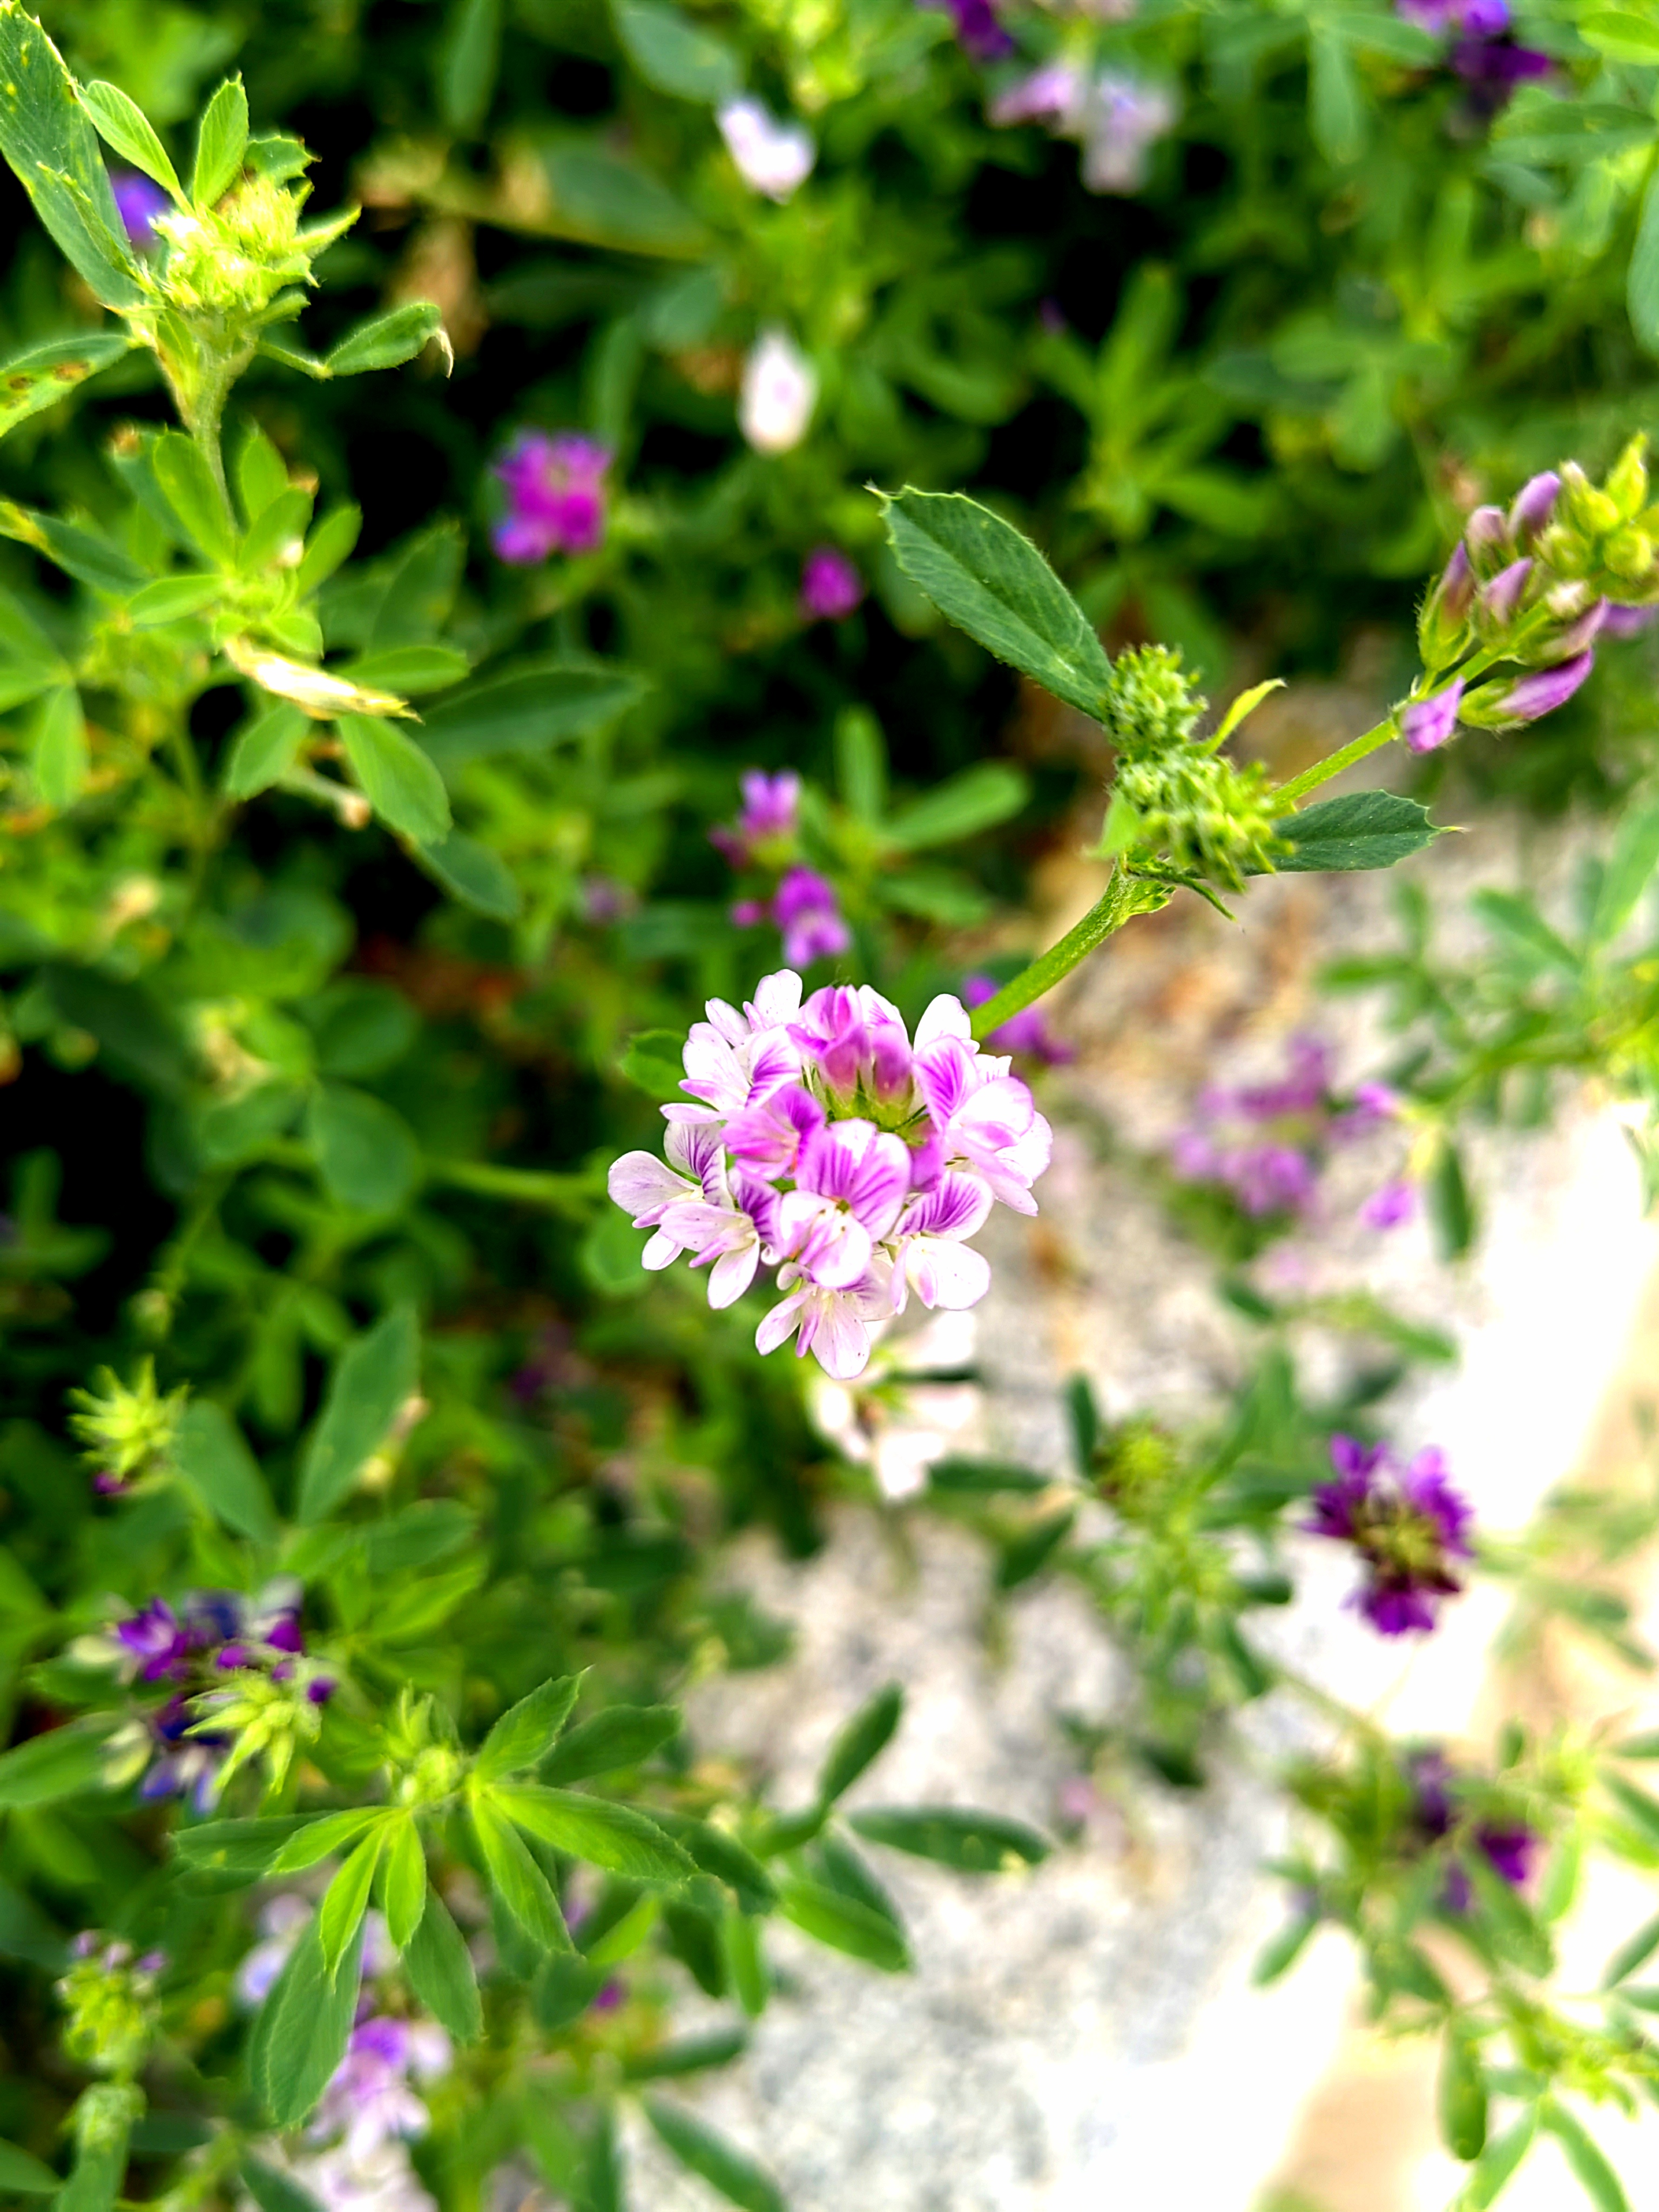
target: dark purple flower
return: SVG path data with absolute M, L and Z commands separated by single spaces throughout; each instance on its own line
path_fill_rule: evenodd
M 605 2014 L 619 2008 L 626 2000 L 626 1985 L 618 1979 L 612 1978 L 603 1983 L 591 2002 L 589 2010 Z
M 1033 1004 L 1012 1016 L 984 1040 L 989 1049 L 1002 1053 L 1024 1053 L 1045 1066 L 1066 1065 L 1075 1058 L 1075 1048 L 1053 1035 L 1040 1008 Z M 995 996 L 1000 987 L 988 976 L 975 974 L 965 980 L 962 992 L 963 1002 L 970 1008 L 977 1007 Z
M 989 0 L 945 0 L 959 44 L 970 58 L 984 63 L 1005 58 L 1014 51 L 1014 43 L 1001 24 Z
M 1441 1752 L 1430 1750 L 1415 1755 L 1409 1764 L 1414 1790 L 1413 1825 L 1430 1841 L 1438 1843 L 1450 1834 L 1458 1822 L 1455 1798 L 1456 1770 Z M 1522 1821 L 1512 1820 L 1476 1821 L 1470 1832 L 1471 1840 L 1504 1881 L 1519 1889 L 1528 1881 L 1540 1838 Z M 1464 1869 L 1454 1864 L 1449 1870 L 1442 1902 L 1448 1911 L 1466 1913 L 1472 1902 L 1471 1887 Z
M 306 1686 L 306 1695 L 309 1703 L 317 1705 L 325 1704 L 334 1693 L 337 1684 L 330 1677 L 318 1676 L 311 1680 Z
M 744 772 L 738 780 L 744 804 L 737 821 L 730 825 L 718 825 L 708 831 L 709 840 L 735 868 L 744 866 L 765 847 L 782 848 L 794 841 L 802 785 L 800 776 L 793 770 L 781 770 L 774 775 L 756 768 Z
M 122 1476 L 112 1470 L 103 1469 L 95 1473 L 93 1478 L 93 1487 L 97 1494 L 106 1496 L 120 1494 L 126 1486 Z
M 1452 67 L 1470 88 L 1469 106 L 1483 118 L 1498 113 L 1506 105 L 1518 84 L 1547 76 L 1553 66 L 1550 56 L 1520 45 L 1507 36 L 1497 39 L 1472 36 L 1461 39 L 1451 54 Z
M 1421 1452 L 1401 1471 L 1385 1446 L 1364 1447 L 1348 1437 L 1334 1436 L 1329 1449 L 1337 1479 L 1314 1490 L 1314 1516 L 1302 1525 L 1308 1533 L 1352 1544 L 1364 1563 L 1367 1577 L 1354 1601 L 1380 1633 L 1390 1636 L 1430 1631 L 1436 1626 L 1437 1601 L 1463 1588 L 1448 1561 L 1471 1556 L 1468 1536 L 1473 1511 L 1449 1484 L 1442 1452 L 1432 1447 Z
M 799 605 L 803 619 L 840 621 L 851 615 L 865 598 L 865 587 L 858 569 L 847 556 L 833 547 L 820 545 L 809 551 L 803 562 Z
M 507 512 L 492 535 L 498 557 L 514 565 L 538 565 L 556 554 L 573 556 L 594 551 L 603 541 L 605 522 L 605 476 L 612 459 L 610 449 L 579 434 L 524 432 L 515 438 L 493 471 L 505 489 Z
M 1460 678 L 1430 696 L 1411 702 L 1401 715 L 1401 733 L 1409 750 L 1419 755 L 1439 749 L 1455 735 L 1465 684 Z
M 781 879 L 769 908 L 770 918 L 782 933 L 784 961 L 793 969 L 804 968 L 817 958 L 836 957 L 851 948 L 852 933 L 842 913 L 835 887 L 814 871 L 799 865 L 789 869 Z
M 167 212 L 172 204 L 165 190 L 138 172 L 116 173 L 110 179 L 118 212 L 131 244 L 141 252 L 148 252 L 161 243 L 153 228 L 155 218 Z
M 166 1602 L 159 1598 L 151 1600 L 139 1613 L 115 1625 L 115 1637 L 126 1652 L 139 1662 L 139 1675 L 145 1681 L 155 1681 L 182 1674 L 186 1657 L 192 1647 L 191 1636 Z

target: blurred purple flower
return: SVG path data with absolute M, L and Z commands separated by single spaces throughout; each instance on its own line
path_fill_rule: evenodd
M 520 432 L 493 469 L 505 489 L 507 513 L 493 531 L 493 544 L 499 558 L 513 565 L 537 565 L 558 554 L 572 556 L 592 552 L 602 542 L 605 527 L 606 476 L 612 457 L 610 449 L 579 434 Z
M 1390 1636 L 1433 1630 L 1439 1599 L 1459 1592 L 1463 1585 L 1449 1570 L 1449 1561 L 1472 1556 L 1467 1535 L 1474 1516 L 1467 1501 L 1450 1486 L 1443 1454 L 1434 1447 L 1421 1451 L 1401 1470 L 1386 1446 L 1365 1447 L 1345 1435 L 1331 1438 L 1330 1455 L 1336 1479 L 1315 1489 L 1313 1516 L 1302 1525 L 1308 1533 L 1351 1544 L 1360 1555 L 1367 1577 L 1354 1601 L 1380 1633 Z
M 1603 619 L 1601 634 L 1611 638 L 1627 638 L 1645 630 L 1659 616 L 1659 605 L 1632 605 L 1607 603 Z
M 151 1682 L 182 1674 L 193 1641 L 167 1603 L 157 1597 L 149 1601 L 137 1613 L 115 1624 L 114 1635 L 124 1652 L 137 1663 L 138 1678 Z
M 770 908 L 771 918 L 782 933 L 784 960 L 793 968 L 802 969 L 818 957 L 834 957 L 849 950 L 852 941 L 851 931 L 841 912 L 835 887 L 823 878 L 803 866 L 789 868 L 779 885 Z
M 1416 1755 L 1409 1763 L 1415 1794 L 1413 1813 L 1414 1825 L 1431 1841 L 1438 1842 L 1451 1833 L 1458 1818 L 1453 1789 L 1457 1778 L 1456 1770 L 1440 1751 L 1425 1751 Z M 1528 1881 L 1541 1838 L 1522 1821 L 1476 1821 L 1471 1832 L 1473 1842 L 1503 1880 L 1518 1890 Z M 1468 1911 L 1472 1902 L 1472 1887 L 1463 1869 L 1455 1865 L 1449 1869 L 1443 1902 L 1447 1910 L 1458 1913 Z
M 1358 1214 L 1363 1225 L 1374 1230 L 1385 1231 L 1400 1225 L 1412 1218 L 1416 1212 L 1417 1196 L 1414 1185 L 1407 1178 L 1396 1178 L 1383 1185 L 1363 1203 Z
M 1033 1005 L 1014 1014 L 984 1039 L 988 1048 L 1000 1053 L 1024 1053 L 1045 1066 L 1066 1065 L 1075 1059 L 1075 1048 L 1053 1034 L 1039 1006 Z M 966 979 L 962 990 L 963 1002 L 971 1009 L 988 1002 L 1000 988 L 992 978 L 979 973 Z
M 117 209 L 130 243 L 141 252 L 151 251 L 161 242 L 153 227 L 156 217 L 167 212 L 172 204 L 165 190 L 138 172 L 112 173 L 110 179 Z
M 833 547 L 819 545 L 807 554 L 803 563 L 799 602 L 801 614 L 806 621 L 825 620 L 840 621 L 851 615 L 865 597 L 865 587 L 858 569 L 846 556 Z
M 1014 42 L 1002 26 L 989 0 L 944 0 L 951 16 L 957 40 L 969 57 L 975 61 L 988 62 L 1005 58 L 1014 51 Z M 925 0 L 925 4 L 934 4 L 934 0 Z
M 738 780 L 744 804 L 736 823 L 711 828 L 708 839 L 735 868 L 746 866 L 761 847 L 789 843 L 796 835 L 802 779 L 793 770 L 781 770 L 774 775 L 756 768 L 744 772 Z

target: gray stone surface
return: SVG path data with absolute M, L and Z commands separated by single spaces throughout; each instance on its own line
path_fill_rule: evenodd
M 1322 1939 L 1289 1983 L 1264 1996 L 1248 1989 L 1249 1960 L 1283 1910 L 1261 1863 L 1284 1843 L 1285 1824 L 1263 1769 L 1304 1723 L 1272 1710 L 1243 1753 L 1196 1796 L 1134 1778 L 1041 1870 L 979 1881 L 883 1852 L 879 1866 L 914 1934 L 915 1975 L 888 1979 L 779 1930 L 775 1954 L 790 1978 L 744 2063 L 690 2093 L 713 2122 L 762 2154 L 799 2212 L 1068 2212 L 1110 2204 L 1247 2212 L 1334 2039 L 1346 1992 L 1345 1954 Z M 1386 937 L 1386 882 L 1286 878 L 1253 890 L 1237 932 L 1193 902 L 1128 932 L 1076 981 L 1062 1018 L 1083 1054 L 1048 1090 L 1060 1139 L 1036 1224 L 1001 1218 L 988 1242 L 997 1275 L 977 1328 L 985 1389 L 972 1443 L 1058 1468 L 1064 1449 L 1056 1384 L 1081 1368 L 1114 1414 L 1147 1406 L 1176 1420 L 1202 1413 L 1240 1372 L 1245 1333 L 1212 1295 L 1211 1264 L 1170 1231 L 1135 1155 L 1166 1143 L 1199 1083 L 1273 1073 L 1289 1034 L 1314 1024 L 1339 1041 L 1345 1078 L 1377 1073 L 1387 1052 L 1370 1011 L 1315 1000 L 1314 968 L 1339 950 Z M 1075 1761 L 1058 1724 L 1067 1712 L 1108 1717 L 1121 1703 L 1122 1668 L 1079 1591 L 1042 1585 L 995 1608 L 977 1547 L 925 1515 L 846 1507 L 820 1557 L 791 1565 L 757 1541 L 735 1555 L 732 1576 L 798 1628 L 796 1654 L 782 1668 L 710 1683 L 693 1700 L 698 1740 L 755 1761 L 784 1803 L 800 1802 L 835 1729 L 881 1682 L 902 1680 L 909 1700 L 901 1735 L 854 1800 L 977 1803 L 1048 1826 Z M 1625 1318 L 1654 1253 L 1619 1133 L 1582 1098 L 1547 1139 L 1484 1140 L 1479 1172 L 1502 1205 L 1478 1260 L 1455 1278 L 1436 1266 L 1420 1225 L 1382 1240 L 1353 1224 L 1358 1199 L 1392 1170 L 1401 1139 L 1383 1130 L 1342 1162 L 1324 1229 L 1295 1262 L 1310 1285 L 1358 1282 L 1456 1331 L 1467 1355 L 1459 1375 L 1418 1387 L 1397 1409 L 1402 1442 L 1447 1441 L 1457 1474 L 1495 1525 L 1515 1525 L 1565 1465 L 1618 1353 Z M 1303 1595 L 1280 1630 L 1297 1662 L 1349 1696 L 1452 1731 L 1474 1698 L 1493 1614 L 1477 1599 L 1427 1662 L 1379 1645 L 1343 1607 L 1346 1562 L 1310 1541 Z M 1521 832 L 1492 829 L 1437 848 L 1423 878 L 1450 911 L 1476 881 L 1510 881 L 1528 858 Z M 635 2144 L 637 2203 L 664 2212 L 710 2202 L 643 2136 Z M 1304 1353 L 1328 1373 L 1344 1354 L 1310 1334 Z M 1571 856 L 1558 839 L 1547 856 L 1558 880 Z

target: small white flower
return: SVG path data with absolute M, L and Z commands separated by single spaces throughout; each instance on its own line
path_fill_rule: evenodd
M 761 101 L 744 95 L 727 102 L 717 111 L 717 124 L 735 165 L 750 188 L 780 203 L 788 200 L 811 172 L 816 161 L 816 147 L 811 135 L 803 128 L 777 122 Z
M 807 432 L 817 396 L 817 377 L 811 365 L 786 332 L 775 328 L 763 331 L 745 361 L 738 410 L 738 422 L 744 436 L 757 452 L 779 455 L 798 446 Z

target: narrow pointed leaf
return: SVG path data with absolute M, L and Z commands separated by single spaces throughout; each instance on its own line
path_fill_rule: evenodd
M 849 1823 L 866 1839 L 969 1873 L 1005 1872 L 1041 1863 L 1053 1849 L 1048 1839 L 1026 1825 L 996 1814 L 951 1807 L 922 1807 L 908 1808 L 872 1808 L 851 1814 Z
M 239 1428 L 224 1409 L 209 1399 L 198 1399 L 188 1403 L 176 1429 L 172 1451 L 173 1463 L 190 1489 L 214 1516 L 232 1530 L 258 1543 L 273 1542 L 278 1526 L 268 1486 Z
M 546 1951 L 565 1951 L 572 1948 L 556 1899 L 544 1875 L 496 1802 L 497 1792 L 475 1794 L 469 1801 L 470 1811 L 491 1886 L 511 1916 L 532 1942 Z
M 541 1779 L 550 1784 L 565 1784 L 639 1765 L 680 1734 L 682 1723 L 678 1710 L 672 1705 L 643 1708 L 617 1705 L 593 1716 L 563 1735 L 540 1768 Z
M 833 1803 L 865 1772 L 891 1740 L 903 1712 L 904 1693 L 901 1684 L 889 1683 L 878 1692 L 844 1728 L 832 1746 L 819 1776 L 817 1796 L 820 1806 Z
M 358 1808 L 324 1815 L 306 1823 L 279 1845 L 268 1867 L 273 1876 L 304 1871 L 355 1842 L 386 1817 L 380 1808 Z
M 103 306 L 118 310 L 140 306 L 145 295 L 100 153 L 96 131 L 76 96 L 74 83 L 58 51 L 39 25 L 15 0 L 0 0 L 0 152 L 23 185 L 40 222 Z
M 389 1937 L 400 1951 L 405 1950 L 419 1926 L 427 1903 L 428 1884 L 426 1861 L 417 1823 L 412 1815 L 405 1815 L 392 1832 L 384 1877 L 384 1905 Z
M 80 87 L 80 100 L 101 138 L 121 157 L 164 188 L 177 203 L 183 204 L 184 194 L 173 164 L 153 126 L 136 103 L 117 86 L 104 81 L 94 81 Z
M 428 1891 L 421 1919 L 404 1954 L 404 1968 L 414 1993 L 458 2043 L 476 2042 L 483 2033 L 483 2015 L 474 1968 L 464 1939 L 441 1898 Z
M 361 1924 L 331 1978 L 324 1966 L 317 1916 L 313 1917 L 267 1997 L 252 2033 L 247 2063 L 250 2081 L 278 2128 L 295 2127 L 308 2117 L 344 2056 L 356 2014 L 361 1977 Z
M 382 717 L 348 713 L 338 716 L 339 732 L 356 780 L 376 814 L 392 828 L 427 846 L 441 841 L 452 824 L 448 798 L 435 764 L 416 741 Z
M 415 1393 L 418 1377 L 419 1334 L 412 1308 L 398 1307 L 347 1347 L 337 1361 L 320 1419 L 313 1432 L 302 1461 L 297 1517 L 302 1524 L 323 1520 L 352 1488 L 362 1467 L 380 1445 L 401 1407 Z
M 475 1759 L 473 1771 L 477 1780 L 486 1783 L 538 1763 L 556 1742 L 574 1705 L 580 1684 L 580 1676 L 572 1675 L 546 1680 L 496 1720 Z
M 68 339 L 56 339 L 31 348 L 0 365 L 0 437 L 32 416 L 56 404 L 90 378 L 132 350 L 134 342 L 125 331 L 96 333 Z
M 432 339 L 441 338 L 447 351 L 449 341 L 444 337 L 441 311 L 434 302 L 410 301 L 373 317 L 356 325 L 324 357 L 324 365 L 330 376 L 350 375 L 394 367 L 416 357 Z
M 743 2212 L 789 2212 L 785 2198 L 765 2172 L 702 2120 L 688 2112 L 648 2095 L 644 2100 L 646 2114 L 658 2136 L 680 2162 Z
M 661 1829 L 635 1809 L 572 1791 L 518 1784 L 500 1785 L 492 1793 L 493 1802 L 519 1826 L 556 1849 L 617 1874 L 641 1880 L 679 1883 L 696 1871 L 692 1859 Z
M 248 105 L 240 76 L 221 84 L 210 100 L 200 123 L 191 190 L 191 197 L 200 205 L 212 207 L 229 189 L 240 173 L 249 137 Z
M 1062 700 L 1098 720 L 1103 715 L 1111 675 L 1110 661 L 1087 618 L 1036 547 L 1010 523 L 962 494 L 927 494 L 908 487 L 886 502 L 886 520 L 897 564 L 945 616 L 997 657 L 1011 664 Z
M 324 1897 L 318 1916 L 318 1929 L 324 1969 L 331 1983 L 345 1951 L 361 1929 L 385 1840 L 384 1815 L 379 1826 L 361 1843 L 338 1869 Z
M 1276 856 L 1273 866 L 1277 872 L 1359 871 L 1389 866 L 1430 845 L 1442 833 L 1431 823 L 1425 809 L 1416 801 L 1389 792 L 1374 791 L 1352 793 L 1317 803 L 1276 822 L 1276 835 L 1290 842 L 1291 851 Z
M 820 1883 L 795 1879 L 782 1886 L 779 1895 L 782 1915 L 815 1940 L 890 1972 L 908 1972 L 911 1962 L 906 1942 L 888 1919 L 865 1905 Z

